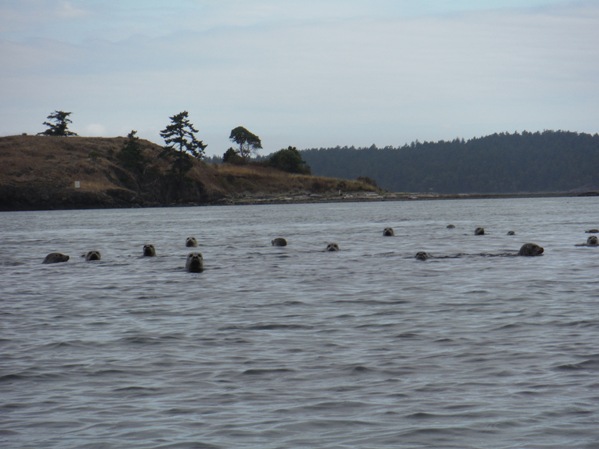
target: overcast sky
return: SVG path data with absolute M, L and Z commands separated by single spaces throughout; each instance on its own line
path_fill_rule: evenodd
M 0 0 L 0 135 L 41 132 L 47 116 L 56 109 L 71 112 L 71 130 L 83 136 L 113 137 L 137 130 L 139 136 L 163 144 L 158 132 L 171 122 L 168 118 L 186 109 L 210 155 L 222 155 L 232 144 L 228 139 L 231 129 L 241 125 L 261 137 L 265 155 L 291 145 L 299 149 L 335 146 L 399 146 L 416 140 L 431 141 L 478 137 L 496 132 L 563 130 L 599 133 L 599 0 L 167 0 Z

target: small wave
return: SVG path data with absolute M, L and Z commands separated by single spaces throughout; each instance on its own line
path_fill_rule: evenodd
M 599 370 L 599 360 L 592 359 L 588 360 L 585 360 L 578 363 L 564 364 L 557 366 L 556 369 L 569 371 L 570 370 Z
M 373 370 L 369 368 L 366 366 L 361 365 L 357 365 L 355 366 L 350 368 L 349 370 L 351 374 L 363 374 L 372 372 Z
M 420 334 L 413 332 L 405 332 L 400 334 L 399 334 L 394 338 L 407 339 L 412 339 L 419 338 L 420 336 Z
M 221 449 L 224 447 L 211 444 L 198 442 L 177 442 L 179 443 L 168 444 L 154 447 L 157 449 Z
M 294 372 L 294 370 L 284 368 L 264 369 L 255 368 L 251 369 L 247 369 L 241 374 L 246 375 L 265 375 L 272 374 L 287 373 Z
M 260 324 L 246 327 L 247 330 L 286 330 L 307 329 L 312 329 L 312 326 L 293 324 L 286 324 L 271 323 L 267 324 Z

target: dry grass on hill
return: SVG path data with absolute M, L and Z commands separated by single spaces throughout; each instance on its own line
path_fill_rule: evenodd
M 169 165 L 167 161 L 158 157 L 163 147 L 144 140 L 139 141 L 147 162 L 145 172 L 141 177 L 130 172 L 121 165 L 117 156 L 126 141 L 125 137 L 108 138 L 28 136 L 0 137 L 0 188 L 5 196 L 9 194 L 18 197 L 20 192 L 26 192 L 26 203 L 36 203 L 36 196 L 44 197 L 44 201 L 57 207 L 74 196 L 89 195 L 85 201 L 102 203 L 106 206 L 124 206 L 131 201 L 136 201 L 138 205 L 151 204 L 171 204 L 173 200 L 163 196 L 169 174 Z M 287 173 L 267 167 L 252 164 L 242 165 L 214 165 L 194 160 L 194 166 L 187 174 L 188 182 L 184 198 L 179 200 L 186 203 L 234 202 L 237 198 L 276 195 L 323 194 L 335 195 L 341 190 L 345 192 L 378 192 L 374 186 L 361 182 Z

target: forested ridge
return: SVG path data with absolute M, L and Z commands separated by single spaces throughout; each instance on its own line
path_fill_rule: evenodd
M 379 187 L 396 192 L 431 192 L 452 194 L 459 193 L 512 193 L 594 191 L 599 190 L 599 135 L 562 131 L 526 132 L 519 133 L 499 133 L 469 140 L 457 139 L 450 141 L 428 142 L 416 142 L 399 147 L 378 148 L 374 145 L 369 148 L 340 147 L 301 150 L 300 154 L 315 175 L 354 179 L 360 177 L 367 177 L 375 181 Z

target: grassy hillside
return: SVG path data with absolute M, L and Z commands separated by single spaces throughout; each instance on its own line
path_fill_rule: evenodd
M 226 164 L 214 165 L 195 160 L 182 185 L 170 175 L 168 162 L 158 157 L 163 148 L 144 139 L 139 141 L 147 162 L 142 173 L 135 173 L 123 167 L 117 156 L 126 141 L 123 137 L 110 138 L 23 136 L 0 137 L 0 210 L 14 210 L 158 206 L 184 204 L 221 204 L 282 201 L 329 197 L 360 195 L 376 195 L 379 190 L 367 183 L 329 178 L 290 174 L 262 166 L 252 165 L 237 166 Z

